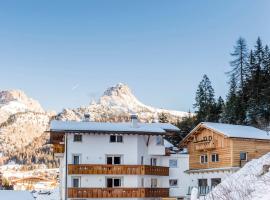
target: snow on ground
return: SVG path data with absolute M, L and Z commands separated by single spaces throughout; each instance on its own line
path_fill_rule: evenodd
M 58 200 L 60 199 L 59 190 L 60 189 L 56 189 L 54 190 L 48 190 L 40 191 L 33 193 L 33 198 L 34 196 L 35 200 Z
M 269 170 L 270 162 L 270 152 L 260 158 L 253 160 L 249 162 L 241 169 L 237 172 L 233 174 L 220 183 L 216 188 L 205 197 L 201 198 L 207 200 L 215 200 L 219 199 L 226 200 L 270 200 L 270 174 Z

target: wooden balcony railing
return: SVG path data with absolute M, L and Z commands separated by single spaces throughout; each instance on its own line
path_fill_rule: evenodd
M 68 188 L 68 198 L 151 198 L 155 197 L 160 198 L 165 197 L 169 197 L 169 189 L 167 188 Z
M 195 150 L 199 151 L 204 150 L 211 150 L 216 148 L 217 146 L 217 141 L 215 140 L 210 140 L 212 141 L 207 141 L 195 143 Z
M 64 144 L 53 144 L 53 152 L 56 153 L 64 153 L 65 149 Z
M 138 165 L 113 165 L 99 164 L 101 165 L 93 164 L 76 164 L 78 165 L 69 164 L 68 167 L 68 174 L 120 174 L 125 175 L 123 174 L 130 175 L 151 175 L 168 176 L 169 174 L 169 168 L 167 167 L 158 166 Z

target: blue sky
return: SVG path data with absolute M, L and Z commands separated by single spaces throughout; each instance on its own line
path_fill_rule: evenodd
M 270 44 L 270 28 L 269 24 L 270 16 L 270 1 L 266 0 L 225 0 L 221 1 L 171 0 L 138 0 L 134 1 L 120 0 L 39 1 L 33 0 L 19 1 L 0 1 L 0 89 L 22 89 L 30 96 L 38 100 L 47 109 L 53 109 L 59 111 L 64 107 L 75 107 L 88 104 L 92 98 L 98 98 L 106 88 L 119 82 L 127 83 L 141 101 L 147 104 L 159 107 L 188 111 L 192 107 L 197 86 L 204 73 L 209 76 L 217 95 L 225 97 L 227 90 L 227 78 L 224 73 L 229 70 L 230 53 L 235 42 L 240 35 L 248 41 L 249 48 L 253 46 L 259 35 L 265 44 Z

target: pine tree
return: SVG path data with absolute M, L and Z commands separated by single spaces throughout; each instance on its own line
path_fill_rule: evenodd
M 237 83 L 241 84 L 240 85 L 241 90 L 243 90 L 244 84 L 244 82 L 246 78 L 247 69 L 248 57 L 248 52 L 246 43 L 245 39 L 244 39 L 240 37 L 237 41 L 236 44 L 236 46 L 234 46 L 234 50 L 231 54 L 235 59 L 230 62 L 232 69 L 229 73 L 230 76 L 235 78 Z
M 197 112 L 196 110 L 197 116 L 197 120 L 198 122 L 207 121 L 212 121 L 212 113 L 215 108 L 214 90 L 211 85 L 211 83 L 207 75 L 204 75 L 202 80 L 199 85 L 196 93 L 196 97 L 195 99 L 196 103 L 194 104 L 194 108 L 197 108 Z

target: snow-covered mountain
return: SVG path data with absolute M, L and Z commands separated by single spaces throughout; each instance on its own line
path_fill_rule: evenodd
M 30 111 L 40 113 L 44 113 L 44 111 L 40 104 L 35 100 L 26 96 L 26 95 L 23 91 L 19 90 L 9 90 L 7 91 L 1 91 L 0 94 L 0 123 L 1 123 L 7 120 L 10 115 L 18 113 L 26 112 Z
M 8 91 L 1 91 L 0 94 L 0 152 L 5 156 L 15 155 L 15 151 L 19 154 L 23 152 L 25 147 L 30 144 L 36 139 L 42 136 L 48 128 L 50 118 L 55 114 L 43 111 L 44 110 L 38 102 L 38 101 L 28 97 L 23 91 L 17 90 L 10 90 Z M 32 153 L 36 151 L 32 149 Z
M 137 99 L 134 95 L 129 87 L 124 84 L 120 83 L 116 85 L 107 89 L 97 102 L 91 102 L 89 106 L 82 107 L 74 109 L 64 109 L 62 113 L 59 114 L 58 118 L 62 120 L 82 120 L 85 113 L 90 114 L 92 119 L 96 121 L 125 121 L 129 120 L 129 116 L 134 113 L 138 114 L 139 118 L 142 122 L 151 122 L 158 119 L 158 115 L 165 114 L 170 122 L 175 123 L 182 120 L 182 118 L 188 116 L 190 113 L 185 112 L 170 110 L 155 108 L 144 104 Z

